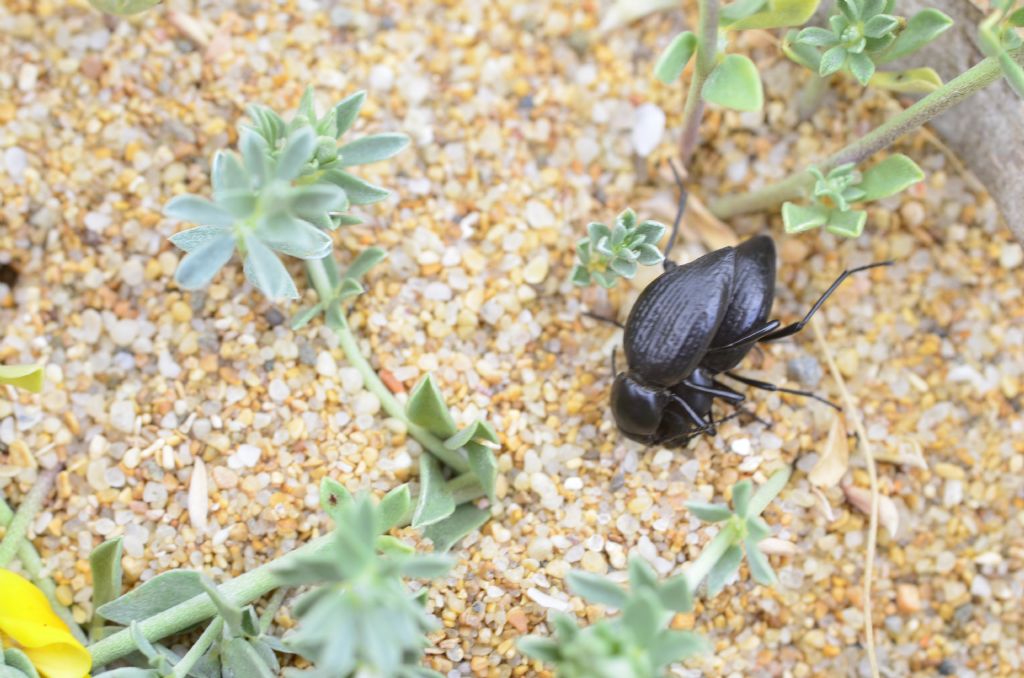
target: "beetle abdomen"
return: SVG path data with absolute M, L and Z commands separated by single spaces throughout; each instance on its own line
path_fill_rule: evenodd
M 725 346 L 746 336 L 766 323 L 772 308 L 776 273 L 776 251 L 772 239 L 764 234 L 746 240 L 735 248 L 735 276 L 729 301 L 721 322 L 710 344 L 710 348 Z M 702 359 L 700 365 L 714 372 L 723 372 L 736 366 L 750 350 L 749 344 L 725 351 L 713 352 Z
M 633 306 L 626 324 L 624 347 L 629 369 L 642 381 L 651 385 L 672 386 L 685 378 L 695 369 L 706 352 L 722 320 L 732 291 L 735 272 L 735 257 L 733 248 L 726 247 L 712 252 L 690 263 L 672 268 L 661 275 L 645 288 Z

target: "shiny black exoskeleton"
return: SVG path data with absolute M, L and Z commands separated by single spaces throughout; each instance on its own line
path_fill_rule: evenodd
M 787 389 L 731 373 L 757 343 L 777 340 L 798 333 L 827 299 L 850 274 L 892 262 L 875 263 L 843 272 L 800 321 L 781 328 L 779 320 L 767 320 L 773 304 L 776 272 L 776 252 L 772 238 L 760 234 L 734 247 L 723 247 L 682 266 L 665 259 L 665 272 L 644 289 L 631 310 L 623 330 L 627 370 L 616 374 L 611 393 L 611 406 L 617 425 L 626 437 L 647 444 L 678 448 L 700 433 L 715 434 L 715 423 L 710 414 L 716 397 L 737 406 L 745 397 L 717 380 L 721 374 L 751 387 L 811 397 L 835 407 L 832 403 L 809 392 Z M 679 221 L 678 215 L 668 248 L 674 240 Z

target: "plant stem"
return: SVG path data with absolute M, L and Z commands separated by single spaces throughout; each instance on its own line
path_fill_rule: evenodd
M 334 332 L 351 365 L 360 373 L 368 390 L 378 397 L 384 410 L 391 416 L 403 422 L 407 426 L 408 433 L 439 459 L 459 473 L 464 473 L 470 470 L 468 463 L 462 455 L 445 447 L 442 441 L 425 429 L 412 423 L 407 417 L 403 406 L 380 379 L 376 372 L 363 355 L 338 303 L 333 301 L 326 309 L 326 323 Z M 331 273 L 337 274 L 337 265 L 331 255 L 323 259 L 306 261 L 306 266 L 315 289 L 322 300 L 331 298 L 334 291 L 331 282 Z
M 824 96 L 828 89 L 828 81 L 820 76 L 816 72 L 811 72 L 809 79 L 800 90 L 797 101 L 797 113 L 799 121 L 805 121 L 812 117 L 815 112 L 820 108 Z
M 836 166 L 850 162 L 858 163 L 886 147 L 905 134 L 923 125 L 938 115 L 950 109 L 1000 78 L 1002 73 L 998 60 L 990 56 L 882 124 L 863 137 L 834 153 L 823 161 L 814 165 L 825 173 Z M 799 198 L 813 182 L 813 177 L 805 168 L 776 184 L 741 195 L 718 199 L 710 204 L 711 211 L 721 220 L 739 215 L 771 208 L 784 201 Z M 1018 64 L 1024 64 L 1024 47 L 1005 53 Z
M 0 545 L 0 567 L 5 567 L 19 551 L 21 546 L 25 542 L 29 525 L 33 518 L 37 515 L 49 493 L 60 467 L 43 472 L 24 499 L 8 525 L 6 534 Z
M 180 661 L 173 667 L 172 678 L 185 678 L 189 672 L 201 658 L 221 633 L 225 622 L 218 615 L 209 625 Z
M 58 601 L 56 595 L 56 586 L 50 578 L 43 575 L 44 566 L 41 558 L 31 542 L 26 540 L 21 543 L 16 554 L 22 566 L 33 582 L 46 596 L 53 610 L 69 628 L 78 641 L 84 645 L 88 643 L 88 639 L 75 620 L 69 610 Z M 14 512 L 0 495 L 0 525 L 8 526 L 14 518 Z
M 688 169 L 689 163 L 698 141 L 700 124 L 704 107 L 701 93 L 708 76 L 714 68 L 717 50 L 719 21 L 719 0 L 698 0 L 699 17 L 698 22 L 696 63 L 684 107 L 683 115 L 684 123 L 680 149 L 681 159 L 684 169 Z
M 332 534 L 328 533 L 271 561 L 220 585 L 219 588 L 226 598 L 241 606 L 247 605 L 278 586 L 278 579 L 271 568 L 294 558 L 316 553 L 329 546 Z M 155 641 L 189 628 L 215 615 L 218 611 L 209 596 L 203 593 L 140 622 L 140 629 L 148 640 Z M 124 629 L 88 646 L 89 651 L 93 658 L 93 669 L 101 667 L 136 650 L 128 629 Z
M 260 629 L 262 633 L 266 633 L 272 624 L 275 616 L 282 604 L 285 596 L 288 590 L 283 587 L 276 590 L 269 600 L 260 618 L 259 623 Z

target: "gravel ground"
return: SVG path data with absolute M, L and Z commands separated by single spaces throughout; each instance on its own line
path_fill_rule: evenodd
M 179 228 L 159 213 L 168 198 L 185 191 L 208 193 L 209 157 L 231 143 L 246 101 L 293 107 L 307 82 L 315 85 L 321 106 L 366 88 L 362 131 L 406 131 L 415 143 L 394 162 L 369 167 L 369 178 L 396 189 L 396 195 L 339 238 L 343 253 L 376 242 L 391 252 L 350 316 L 368 354 L 406 390 L 426 371 L 434 372 L 461 422 L 485 413 L 503 435 L 499 497 L 491 522 L 463 543 L 454 575 L 432 589 L 432 605 L 445 624 L 427 661 L 452 676 L 546 675 L 515 652 L 514 638 L 543 628 L 548 610 L 567 609 L 592 619 L 601 612 L 566 594 L 562 577 L 572 568 L 621 573 L 629 553 L 639 552 L 665 575 L 692 558 L 713 534 L 685 512 L 686 500 L 718 498 L 739 477 L 761 481 L 785 462 L 800 470 L 766 517 L 776 530 L 773 560 L 783 585 L 761 589 L 747 575 L 673 624 L 707 633 L 716 651 L 689 663 L 678 675 L 864 676 L 861 586 L 867 519 L 844 497 L 868 486 L 863 459 L 852 440 L 848 488 L 813 489 L 807 480 L 835 419 L 828 407 L 774 394 L 751 395 L 757 414 L 773 425 L 731 421 L 684 453 L 643 449 L 618 435 L 608 412 L 609 354 L 620 333 L 579 317 L 582 306 L 624 314 L 645 279 L 603 295 L 568 285 L 573 243 L 589 220 L 608 220 L 629 203 L 643 216 L 670 220 L 675 196 L 664 166 L 680 130 L 681 86 L 662 87 L 649 75 L 653 59 L 684 20 L 667 14 L 597 37 L 598 2 L 382 2 L 354 9 L 340 3 L 178 3 L 128 22 L 105 19 L 79 1 L 7 0 L 0 9 L 0 260 L 21 272 L 17 283 L 0 282 L 0 362 L 46 362 L 47 392 L 0 400 L 0 487 L 15 504 L 42 468 L 66 461 L 55 499 L 33 526 L 62 598 L 84 620 L 90 595 L 87 556 L 105 537 L 124 536 L 126 576 L 136 582 L 173 567 L 201 567 L 217 578 L 238 575 L 326 529 L 315 491 L 324 474 L 379 493 L 411 477 L 420 448 L 376 401 L 318 324 L 293 333 L 285 321 L 299 306 L 272 306 L 245 284 L 235 262 L 204 293 L 183 294 L 170 279 L 180 255 L 165 239 Z M 850 280 L 824 310 L 828 339 L 877 451 L 891 530 L 881 530 L 874 598 L 879 653 L 885 675 L 1012 676 L 1024 673 L 1024 471 L 1022 250 L 996 218 L 994 205 L 927 134 L 918 134 L 903 146 L 928 172 L 927 182 L 872 209 L 866 235 L 852 243 L 817 234 L 784 238 L 777 217 L 740 218 L 724 231 L 690 218 L 673 258 L 684 261 L 730 238 L 770 228 L 780 243 L 779 317 L 796 318 L 844 267 L 891 257 L 897 264 Z M 804 74 L 777 56 L 771 35 L 745 32 L 735 47 L 753 55 L 766 75 L 766 113 L 708 113 L 694 174 L 698 199 L 764 184 L 860 135 L 896 104 L 887 98 L 840 86 L 811 121 L 797 125 L 789 103 Z M 746 373 L 838 396 L 812 337 L 803 335 L 748 357 Z M 209 479 L 209 514 L 188 516 L 187 489 L 200 472 Z

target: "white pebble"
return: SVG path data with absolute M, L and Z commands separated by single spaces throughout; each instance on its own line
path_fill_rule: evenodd
M 84 225 L 90 230 L 96 232 L 101 232 L 107 228 L 111 223 L 111 217 L 106 214 L 98 212 L 87 212 L 84 218 Z
M 268 389 L 268 393 L 271 399 L 277 402 L 283 402 L 290 394 L 290 389 L 284 381 L 279 378 L 275 378 L 271 382 Z
M 141 284 L 144 280 L 144 269 L 141 263 L 138 259 L 130 259 L 121 266 L 120 273 L 121 279 L 128 285 L 133 287 Z
M 380 411 L 381 405 L 379 398 L 375 394 L 368 392 L 362 392 L 357 395 L 352 403 L 353 409 L 357 416 L 371 416 Z
M 261 451 L 259 447 L 249 444 L 241 444 L 235 455 L 242 466 L 251 468 L 257 464 L 261 455 Z
M 528 223 L 531 227 L 538 229 L 552 227 L 555 225 L 555 217 L 551 210 L 543 203 L 535 200 L 531 200 L 527 202 L 525 209 L 525 216 Z
M 134 430 L 135 418 L 135 408 L 133 403 L 129 401 L 116 401 L 110 408 L 110 423 L 116 429 L 125 433 L 130 433 Z
M 167 500 L 167 488 L 160 482 L 151 481 L 146 483 L 143 490 L 143 501 L 158 508 L 164 506 Z
M 30 63 L 24 63 L 20 69 L 18 75 L 18 88 L 23 92 L 27 92 L 34 89 L 37 82 L 39 70 L 37 65 Z
M 1000 255 L 1000 265 L 1006 269 L 1011 269 L 1019 267 L 1024 261 L 1024 247 L 1017 243 L 1003 245 Z
M 343 389 L 349 393 L 356 393 L 363 389 L 364 380 L 361 374 L 356 368 L 350 367 L 344 367 L 339 370 L 338 373 Z
M 424 294 L 426 299 L 434 301 L 448 301 L 452 299 L 453 293 L 450 287 L 444 283 L 440 282 L 432 282 L 425 287 Z
M 391 89 L 394 83 L 395 76 L 393 70 L 389 67 L 385 65 L 378 65 L 372 68 L 369 77 L 369 83 L 371 88 L 381 91 L 387 91 Z
M 15 183 L 21 183 L 28 165 L 27 156 L 24 150 L 16 146 L 7 148 L 4 154 L 4 161 L 7 172 Z
M 320 351 L 317 357 L 316 370 L 322 376 L 332 378 L 337 376 L 338 367 L 334 358 L 328 351 Z
M 648 103 L 638 107 L 636 118 L 632 132 L 632 141 L 635 152 L 642 157 L 648 156 L 659 144 L 665 131 L 666 118 L 664 112 L 656 104 Z
M 138 334 L 138 325 L 137 321 L 129 319 L 124 319 L 114 322 L 110 329 L 110 335 L 115 344 L 122 347 L 128 346 L 134 341 Z

